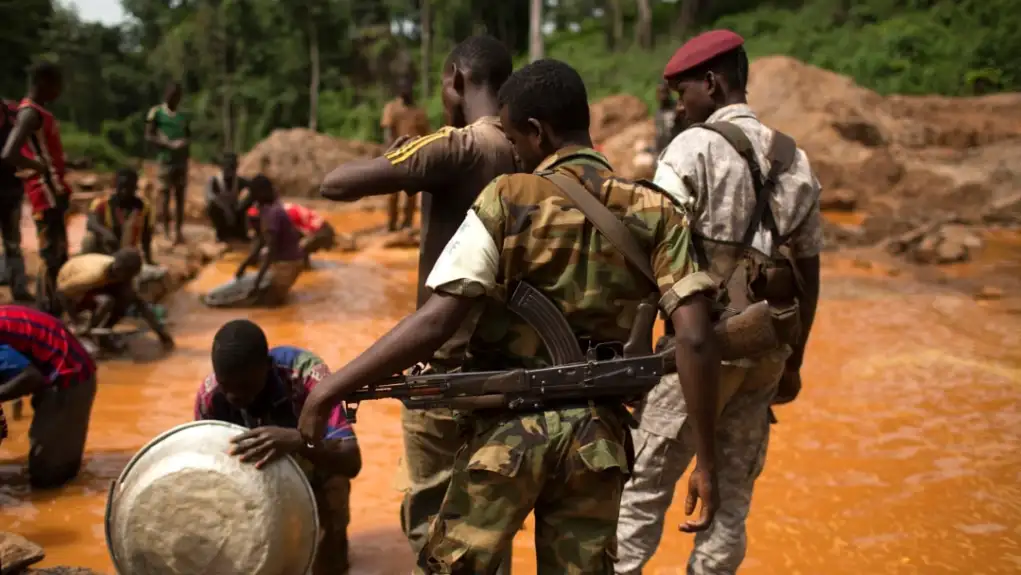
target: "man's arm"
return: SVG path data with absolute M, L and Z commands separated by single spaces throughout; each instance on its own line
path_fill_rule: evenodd
M 1 345 L 0 350 L 0 382 L 0 403 L 14 400 L 39 391 L 46 386 L 48 380 L 31 363 L 26 357 L 7 345 Z
M 303 412 L 324 410 L 337 404 L 352 391 L 364 385 L 399 373 L 421 361 L 427 361 L 435 351 L 451 338 L 469 314 L 476 299 L 435 292 L 420 309 L 403 320 L 368 349 L 340 370 L 325 379 L 311 391 Z
M 255 238 L 252 243 L 252 247 L 249 253 L 239 266 L 235 274 L 235 278 L 240 278 L 244 273 L 247 268 L 252 262 L 256 261 L 264 245 L 264 240 L 262 234 L 256 234 Z
M 41 174 L 45 173 L 47 168 L 43 163 L 20 154 L 22 149 L 33 133 L 37 131 L 42 125 L 42 118 L 38 111 L 31 107 L 25 107 L 19 111 L 14 127 L 7 140 L 0 155 L 0 160 L 15 168 L 17 171 L 28 170 Z
M 87 230 L 97 235 L 102 241 L 116 245 L 118 243 L 118 239 L 114 231 L 104 225 L 100 219 L 99 215 L 94 212 L 90 212 L 87 217 L 86 224 Z
M 152 108 L 147 116 L 144 136 L 146 141 L 161 148 L 170 150 L 175 149 L 175 144 L 164 134 L 160 132 L 156 124 L 156 116 L 157 108 Z
M 322 196 L 335 201 L 348 202 L 371 196 L 385 195 L 405 190 L 413 192 L 424 190 L 443 189 L 444 183 L 460 176 L 463 167 L 475 159 L 469 148 L 469 142 L 463 132 L 449 128 L 443 128 L 422 138 L 398 139 L 395 149 L 390 150 L 383 156 L 369 160 L 360 160 L 343 164 L 326 176 L 320 188 Z
M 362 465 L 360 449 L 357 441 L 353 438 L 340 438 L 338 439 L 327 439 L 320 444 L 312 447 L 304 446 L 299 450 L 298 454 L 302 455 L 317 467 L 333 472 L 348 478 L 355 478 L 360 472 Z
M 156 265 L 153 256 L 152 248 L 153 232 L 152 210 L 147 205 L 143 210 L 143 226 L 141 238 L 143 253 L 146 263 L 152 265 Z
M 277 248 L 278 242 L 272 241 L 272 235 L 278 232 L 271 228 L 263 231 L 261 235 L 261 244 L 269 246 L 265 256 L 256 275 L 253 287 L 253 291 L 258 290 L 263 278 L 268 271 L 270 266 L 278 257 Z M 259 252 L 254 252 L 257 259 Z
M 786 364 L 786 371 L 796 373 L 800 371 L 804 358 L 805 350 L 814 321 L 817 308 L 821 284 L 820 273 L 821 263 L 819 255 L 812 257 L 795 259 L 795 266 L 803 282 L 802 286 L 803 290 L 799 299 L 799 312 L 801 324 L 801 336 Z
M 162 344 L 166 347 L 172 347 L 174 343 L 172 338 L 153 311 L 148 302 L 141 298 L 128 282 L 125 287 L 121 296 L 129 299 L 134 304 L 136 309 L 148 326 L 158 337 Z

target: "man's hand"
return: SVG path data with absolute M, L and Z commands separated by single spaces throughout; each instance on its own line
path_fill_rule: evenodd
M 233 446 L 229 454 L 239 457 L 241 461 L 248 463 L 254 462 L 257 469 L 261 469 L 269 463 L 282 456 L 294 453 L 301 449 L 304 443 L 298 431 L 294 429 L 267 426 L 250 430 L 232 439 Z
M 174 150 L 179 150 L 184 148 L 188 146 L 188 140 L 183 138 L 175 140 L 170 142 L 170 148 Z
M 330 410 L 327 408 L 320 407 L 313 397 L 307 399 L 300 415 L 297 428 L 300 434 L 302 442 L 311 445 L 317 445 L 325 435 L 328 424 Z
M 25 167 L 23 169 L 17 170 L 16 177 L 23 179 L 31 178 L 39 174 L 44 174 L 46 171 L 46 166 L 40 162 L 29 158 L 25 158 L 21 161 Z
M 717 486 L 717 480 L 715 471 L 702 469 L 697 463 L 689 478 L 688 493 L 685 503 L 685 514 L 690 515 L 694 513 L 697 501 L 701 501 L 700 515 L 697 521 L 688 520 L 680 526 L 680 531 L 687 533 L 703 531 L 709 528 L 719 507 L 719 496 Z
M 795 400 L 801 391 L 802 384 L 799 370 L 793 370 L 788 368 L 784 373 L 779 383 L 778 391 L 772 402 L 773 405 L 781 405 L 789 403 Z

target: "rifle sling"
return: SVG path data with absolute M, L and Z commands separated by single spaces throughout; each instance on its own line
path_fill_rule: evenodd
M 592 193 L 582 184 L 570 176 L 555 171 L 541 175 L 553 183 L 610 242 L 625 258 L 630 264 L 636 268 L 654 285 L 658 285 L 647 256 L 626 226 Z

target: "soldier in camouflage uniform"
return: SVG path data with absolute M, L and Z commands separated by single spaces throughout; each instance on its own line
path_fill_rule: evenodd
M 657 98 L 658 108 L 655 114 L 655 127 L 656 131 L 655 150 L 657 155 L 661 154 L 669 144 L 680 132 L 681 123 L 677 121 L 676 103 L 672 96 L 667 83 L 663 80 L 657 87 Z
M 687 220 L 665 194 L 615 178 L 605 158 L 590 148 L 588 98 L 581 78 L 568 64 L 542 59 L 517 71 L 500 90 L 501 120 L 524 165 L 536 173 L 500 176 L 482 191 L 426 281 L 434 293 L 422 308 L 312 393 L 299 423 L 304 438 L 320 438 L 330 407 L 357 388 L 406 367 L 427 355 L 459 329 L 474 328 L 466 371 L 543 367 L 552 363 L 535 330 L 504 306 L 515 281 L 526 281 L 557 304 L 579 341 L 590 345 L 626 341 L 639 304 L 656 290 L 678 333 L 678 362 L 684 374 L 685 393 L 704 432 L 690 486 L 690 512 L 701 498 L 703 513 L 686 527 L 694 532 L 709 527 L 715 509 L 713 425 L 718 357 L 709 319 L 709 301 L 715 285 L 690 259 Z M 490 574 L 527 516 L 534 511 L 538 574 L 612 575 L 619 499 L 629 467 L 628 414 L 620 400 L 565 401 L 538 411 L 476 410 L 470 419 L 470 441 L 459 455 L 453 478 L 415 573 Z M 623 255 L 587 221 L 545 176 L 553 171 L 578 182 L 620 217 L 647 255 L 658 286 L 630 268 Z
M 397 140 L 390 151 L 378 158 L 347 163 L 337 168 L 326 177 L 322 187 L 322 194 L 335 201 L 353 201 L 366 196 L 392 193 L 403 189 L 422 190 L 422 236 L 419 259 L 417 304 L 420 308 L 431 295 L 424 283 L 441 252 L 461 224 L 465 214 L 483 188 L 496 176 L 519 171 L 512 145 L 501 126 L 497 93 L 512 71 L 512 56 L 501 42 L 489 36 L 475 36 L 462 41 L 448 56 L 442 79 L 442 97 L 448 125 L 427 136 Z M 402 424 L 405 448 L 401 482 L 406 484 L 406 495 L 401 508 L 401 525 L 416 555 L 425 543 L 431 521 L 438 511 L 449 483 L 456 453 L 465 443 L 450 409 L 416 410 L 402 408 Z M 429 359 L 429 370 L 437 372 L 459 369 L 467 343 L 466 337 L 455 337 Z
M 717 439 L 721 506 L 712 528 L 697 535 L 687 571 L 688 575 L 725 575 L 735 573 L 744 558 L 747 543 L 745 529 L 754 483 L 763 469 L 768 441 L 770 405 L 793 400 L 800 388 L 800 367 L 818 296 L 820 252 L 822 245 L 818 197 L 820 188 L 803 151 L 797 149 L 791 168 L 780 174 L 769 205 L 783 244 L 789 247 L 804 283 L 800 302 L 802 339 L 794 352 L 787 346 L 755 359 L 743 359 L 721 366 Z M 633 433 L 637 454 L 634 473 L 624 489 L 618 532 L 621 556 L 616 568 L 617 575 L 638 575 L 654 553 L 662 535 L 665 514 L 672 501 L 675 485 L 682 476 L 695 450 L 695 428 L 689 417 L 693 408 L 677 390 L 677 376 L 668 376 L 649 393 L 641 409 L 639 427 Z M 673 140 L 661 156 L 654 182 L 689 210 L 695 245 L 724 247 L 710 248 L 706 270 L 713 271 L 713 255 L 741 243 L 756 203 L 756 193 L 748 163 L 724 137 L 708 128 L 690 127 Z M 685 125 L 725 121 L 734 124 L 748 137 L 764 172 L 769 165 L 766 155 L 775 133 L 760 122 L 746 103 L 747 61 L 740 36 L 721 29 L 695 38 L 678 50 L 663 75 L 679 93 L 684 114 L 677 120 Z M 780 246 L 762 224 L 753 237 L 750 248 L 762 254 L 774 254 Z

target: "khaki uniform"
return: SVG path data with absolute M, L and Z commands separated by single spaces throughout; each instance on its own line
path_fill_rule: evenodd
M 485 117 L 462 129 L 445 127 L 429 135 L 414 139 L 386 154 L 386 158 L 423 192 L 422 227 L 418 273 L 418 306 L 422 305 L 430 295 L 424 284 L 442 250 L 458 228 L 480 191 L 496 176 L 517 171 L 516 156 L 496 117 Z M 456 453 L 464 443 L 460 430 L 449 409 L 413 410 L 402 408 L 402 423 L 405 447 L 401 483 L 406 485 L 406 494 L 401 511 L 401 525 L 415 553 L 424 545 L 430 523 L 438 511 L 449 483 Z M 430 366 L 435 370 L 446 370 L 460 367 L 467 339 L 456 337 L 435 355 Z
M 709 275 L 695 270 L 686 218 L 661 192 L 614 179 L 606 160 L 592 149 L 568 148 L 542 162 L 537 171 L 550 169 L 580 182 L 623 221 L 648 256 L 659 285 L 655 286 L 631 269 L 621 253 L 562 195 L 556 185 L 540 175 L 516 174 L 498 178 L 483 191 L 434 268 L 427 285 L 438 292 L 478 298 L 482 312 L 471 339 L 465 371 L 500 370 L 549 366 L 551 361 L 535 330 L 504 305 L 515 280 L 526 281 L 557 304 L 579 340 L 593 343 L 626 342 L 639 304 L 658 287 L 661 309 L 671 314 L 687 296 L 716 289 Z M 612 574 L 616 547 L 616 527 L 619 501 L 629 466 L 628 415 L 620 400 L 566 402 L 535 412 L 490 411 L 472 413 L 469 444 L 460 454 L 447 495 L 418 562 L 417 573 L 490 573 L 529 513 L 534 514 L 538 574 Z
M 416 106 L 407 106 L 401 98 L 396 98 L 386 104 L 383 110 L 380 125 L 383 129 L 387 140 L 394 139 L 405 136 L 420 137 L 431 133 L 428 117 L 424 110 Z M 404 217 L 400 227 L 408 227 L 412 226 L 417 199 L 412 195 L 406 192 L 400 192 L 392 195 L 388 201 L 388 227 L 395 230 L 398 226 L 398 215 L 402 196 L 404 203 Z
M 791 350 L 786 346 L 754 361 L 745 359 L 723 364 L 720 376 L 720 417 L 718 421 L 718 472 L 721 507 L 710 530 L 698 534 L 688 567 L 689 575 L 721 575 L 735 573 L 744 557 L 746 546 L 745 522 L 749 512 L 753 486 L 764 465 L 769 433 L 768 410 Z M 672 502 L 675 486 L 694 455 L 695 442 L 683 395 L 679 392 L 676 375 L 668 376 L 649 393 L 639 413 L 639 428 L 633 432 L 637 455 L 634 474 L 626 486 L 622 499 L 618 537 L 621 541 L 617 575 L 638 575 L 654 553 L 662 536 L 665 513 Z M 682 132 L 661 155 L 655 181 L 691 214 L 692 235 L 712 241 L 740 244 L 755 205 L 755 192 L 747 163 L 721 135 L 707 129 L 693 128 Z M 788 244 L 798 258 L 817 256 L 822 248 L 822 233 L 818 199 L 820 188 L 803 151 L 798 150 L 791 168 L 779 176 L 771 206 L 779 231 L 789 235 Z M 728 121 L 740 127 L 751 141 L 760 165 L 767 170 L 766 154 L 774 132 L 762 124 L 747 105 L 731 105 L 718 110 L 706 122 Z M 765 254 L 774 254 L 773 238 L 762 225 L 751 242 L 753 248 Z

